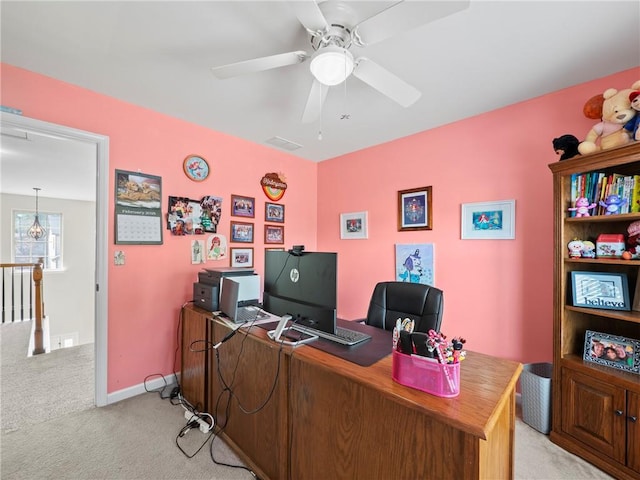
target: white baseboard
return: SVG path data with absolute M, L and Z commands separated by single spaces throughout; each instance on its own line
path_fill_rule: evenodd
M 158 376 L 151 380 L 130 387 L 107 394 L 107 405 L 111 404 L 151 391 L 160 390 L 166 386 L 175 385 L 176 379 L 180 380 L 180 374 L 179 371 L 176 375 L 172 374 L 162 377 Z M 165 394 L 169 395 L 170 391 L 168 388 Z

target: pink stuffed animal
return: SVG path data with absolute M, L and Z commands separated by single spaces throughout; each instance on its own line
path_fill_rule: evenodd
M 586 217 L 590 216 L 589 211 L 598 205 L 595 203 L 590 203 L 588 199 L 584 197 L 579 197 L 575 202 L 575 206 L 567 209 L 570 211 L 576 211 L 576 217 Z

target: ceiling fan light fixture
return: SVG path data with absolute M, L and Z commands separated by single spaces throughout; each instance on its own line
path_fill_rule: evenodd
M 330 45 L 316 51 L 311 61 L 310 68 L 312 74 L 319 82 L 327 86 L 332 86 L 337 85 L 345 81 L 348 76 L 353 72 L 354 64 L 353 56 L 349 51 L 344 48 L 332 45 Z

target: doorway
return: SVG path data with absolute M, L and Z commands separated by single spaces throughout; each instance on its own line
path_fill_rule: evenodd
M 108 251 L 107 229 L 108 225 L 108 185 L 109 139 L 105 136 L 68 127 L 8 113 L 0 113 L 0 126 L 3 134 L 24 135 L 27 140 L 31 136 L 37 136 L 94 146 L 93 157 L 86 160 L 95 162 L 96 183 L 95 188 L 95 275 L 94 306 L 95 404 L 99 406 L 107 405 L 107 328 L 108 314 L 107 310 L 108 292 L 107 273 L 108 263 L 107 259 Z M 65 161 L 60 159 L 58 168 L 65 170 Z M 72 176 L 77 172 L 69 171 L 69 175 Z M 73 169 L 67 165 L 68 171 Z M 24 142 L 26 147 L 29 142 Z

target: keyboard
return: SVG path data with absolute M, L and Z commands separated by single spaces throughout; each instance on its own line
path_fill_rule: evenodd
M 253 321 L 260 319 L 270 318 L 268 314 L 262 311 L 259 307 L 253 306 L 237 307 L 235 323 L 243 323 Z
M 336 327 L 336 334 L 332 334 L 304 326 L 298 325 L 293 325 L 291 328 L 300 332 L 316 335 L 319 337 L 338 343 L 349 346 L 355 345 L 365 341 L 371 338 L 371 336 L 365 333 L 356 331 L 341 327 Z

